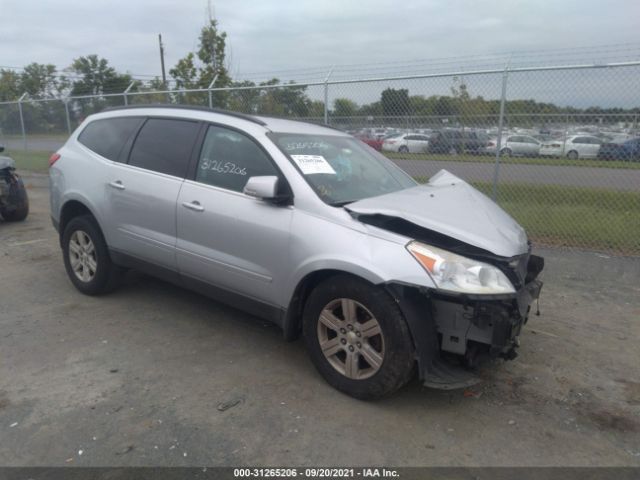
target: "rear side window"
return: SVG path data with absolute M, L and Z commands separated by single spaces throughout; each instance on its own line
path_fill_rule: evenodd
M 117 161 L 123 146 L 143 121 L 143 117 L 123 117 L 98 120 L 89 123 L 79 136 L 78 141 L 94 152 L 110 160 Z
M 185 177 L 191 153 L 199 130 L 198 122 L 180 120 L 152 118 L 146 121 L 135 141 L 129 157 L 129 164 L 135 166 L 149 170 L 182 178 Z
M 248 137 L 236 131 L 216 126 L 210 126 L 207 132 L 202 149 L 197 169 L 195 181 L 234 191 L 241 192 L 251 176 L 280 175 L 269 158 L 257 144 Z

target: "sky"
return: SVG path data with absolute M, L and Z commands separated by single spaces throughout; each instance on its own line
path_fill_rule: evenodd
M 332 66 L 341 78 L 453 68 L 453 64 L 482 65 L 498 62 L 488 55 L 515 52 L 514 56 L 530 63 L 608 61 L 614 51 L 615 60 L 640 59 L 640 39 L 637 28 L 640 17 L 640 0 L 370 0 L 364 1 L 342 0 L 212 0 L 213 11 L 221 29 L 227 33 L 228 59 L 234 79 L 294 78 L 300 81 L 321 79 Z M 52 63 L 62 70 L 76 57 L 94 53 L 106 58 L 116 69 L 139 77 L 160 75 L 157 34 L 162 33 L 165 46 L 167 71 L 184 55 L 197 48 L 198 35 L 207 18 L 207 0 L 83 0 L 53 0 L 42 2 L 19 0 L 0 0 L 0 66 L 21 67 L 31 62 Z M 586 48 L 605 45 L 609 48 Z

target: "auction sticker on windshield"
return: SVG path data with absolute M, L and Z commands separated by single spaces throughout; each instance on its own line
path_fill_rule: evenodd
M 336 174 L 336 172 L 323 156 L 319 155 L 291 155 L 291 157 L 305 175 L 314 174 Z

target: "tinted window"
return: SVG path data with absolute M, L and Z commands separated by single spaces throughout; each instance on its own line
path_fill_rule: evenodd
M 269 158 L 259 146 L 247 136 L 235 131 L 215 126 L 210 126 L 207 132 L 200 156 L 196 176 L 196 181 L 231 190 L 241 192 L 249 178 L 253 176 L 279 175 Z
M 415 135 L 407 135 L 406 137 L 405 135 L 405 140 L 416 140 L 419 138 Z
M 110 160 L 117 161 L 123 146 L 134 132 L 136 131 L 143 119 L 140 117 L 125 117 L 121 118 L 113 118 L 93 121 L 87 125 L 78 138 L 78 141 L 96 153 Z
M 185 177 L 190 155 L 197 136 L 199 126 L 197 122 L 168 119 L 159 119 L 151 118 L 145 123 L 137 137 L 130 155 L 129 164 L 154 171 L 178 177 Z

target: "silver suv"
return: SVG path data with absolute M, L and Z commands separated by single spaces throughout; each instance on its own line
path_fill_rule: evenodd
M 523 229 L 491 200 L 454 175 L 442 170 L 421 186 L 387 159 L 354 137 L 330 128 L 294 121 L 188 107 L 148 107 L 113 109 L 88 117 L 50 161 L 51 216 L 60 238 L 66 270 L 72 283 L 84 294 L 95 295 L 113 290 L 125 268 L 134 268 L 193 289 L 277 323 L 290 341 L 302 333 L 314 365 L 332 386 L 355 397 L 369 400 L 391 393 L 409 381 L 418 366 L 419 377 L 429 386 L 440 388 L 464 387 L 478 381 L 471 368 L 484 356 L 514 358 L 519 333 L 542 286 L 536 278 L 543 267 L 542 258 L 530 255 L 530 245 Z

